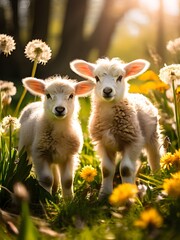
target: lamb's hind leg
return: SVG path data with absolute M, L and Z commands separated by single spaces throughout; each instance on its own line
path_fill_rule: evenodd
M 60 171 L 61 184 L 62 190 L 62 195 L 64 199 L 72 199 L 73 197 L 73 177 L 74 169 L 73 171 L 74 166 L 73 162 L 73 158 L 67 159 L 63 164 L 59 165 Z
M 109 150 L 102 147 L 99 147 L 99 151 L 98 151 L 101 158 L 101 165 L 102 177 L 102 181 L 101 188 L 99 194 L 99 199 L 103 199 L 103 198 L 112 193 L 113 187 L 113 180 L 115 172 L 115 153 L 110 151 Z
M 155 172 L 159 170 L 160 168 L 160 150 L 161 146 L 163 149 L 163 147 L 159 141 L 159 139 L 157 135 L 158 134 L 153 134 L 155 135 L 151 138 L 151 142 L 150 140 L 149 143 L 146 144 L 146 147 L 148 158 L 149 163 L 152 171 Z M 164 152 L 164 149 L 163 150 Z

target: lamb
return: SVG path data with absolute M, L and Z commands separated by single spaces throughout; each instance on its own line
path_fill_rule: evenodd
M 143 148 L 146 148 L 150 166 L 153 172 L 159 171 L 160 165 L 160 147 L 162 146 L 158 120 L 158 111 L 146 97 L 140 94 L 136 94 L 128 93 L 128 79 L 139 75 L 148 69 L 149 65 L 148 61 L 141 59 L 135 60 L 126 64 L 116 58 L 110 59 L 106 58 L 97 60 L 96 65 L 82 60 L 75 60 L 70 63 L 71 69 L 80 76 L 96 82 L 96 84 L 92 93 L 92 111 L 89 122 L 89 129 L 92 140 L 96 145 L 98 153 L 101 159 L 102 181 L 99 197 L 100 199 L 110 194 L 113 189 L 113 179 L 115 172 L 115 159 L 117 154 L 121 153 L 122 158 L 119 169 L 121 177 L 123 183 L 135 183 L 136 171 L 137 169 L 136 164 L 141 152 Z
M 27 105 L 22 111 L 19 118 L 21 124 L 19 136 L 19 151 L 24 147 L 33 163 L 39 184 L 50 193 L 53 191 L 57 191 L 59 183 L 61 181 L 62 193 L 63 198 L 73 198 L 73 178 L 75 162 L 77 161 L 78 154 L 81 150 L 83 142 L 83 137 L 81 127 L 78 118 L 79 105 L 78 96 L 84 96 L 90 92 L 94 85 L 92 82 L 88 81 L 77 82 L 73 80 L 62 78 L 59 75 L 45 80 L 35 79 L 37 78 L 28 77 L 22 80 L 25 88 L 34 95 L 41 97 L 41 101 L 34 102 Z

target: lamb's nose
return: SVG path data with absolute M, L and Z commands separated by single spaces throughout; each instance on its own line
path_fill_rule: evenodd
M 65 111 L 65 107 L 59 106 L 55 107 L 55 109 L 56 113 L 54 113 L 58 116 L 63 116 Z
M 112 94 L 112 88 L 108 87 L 107 87 L 103 89 L 103 93 L 108 96 L 108 94 L 109 96 L 111 92 Z

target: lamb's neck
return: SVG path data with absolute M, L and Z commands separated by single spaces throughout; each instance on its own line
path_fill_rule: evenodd
M 64 118 L 53 117 L 45 116 L 45 119 L 47 120 L 45 120 L 49 126 L 55 128 L 64 129 L 66 130 L 69 126 L 72 127 L 75 120 L 77 121 L 75 117 L 76 116 L 67 116 Z
M 107 113 L 108 109 L 109 109 L 109 110 L 114 108 L 114 107 L 118 105 L 119 106 L 123 105 L 121 106 L 127 105 L 128 101 L 128 99 L 126 98 L 124 98 L 118 101 L 109 101 L 111 102 L 103 101 L 99 101 L 95 100 L 92 102 L 92 106 L 93 110 L 97 110 L 97 109 L 102 111 L 106 111 Z

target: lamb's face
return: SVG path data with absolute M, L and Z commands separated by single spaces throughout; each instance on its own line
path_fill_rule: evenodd
M 74 111 L 75 103 L 77 100 L 75 94 L 75 89 L 72 84 L 70 85 L 62 83 L 58 81 L 56 85 L 55 83 L 47 85 L 46 89 L 45 90 L 46 94 L 44 97 L 44 106 L 47 112 L 54 117 L 59 119 L 63 119 L 67 117 L 72 115 Z
M 96 100 L 103 101 L 109 101 L 107 102 L 115 101 L 115 102 L 120 100 L 124 97 L 125 91 L 126 93 L 127 81 L 125 84 L 125 78 L 124 80 L 125 75 L 125 71 L 122 66 L 116 64 L 108 65 L 104 65 L 98 65 L 97 66 L 94 71 L 94 75 L 96 80 L 96 85 L 94 90 L 94 94 L 96 98 Z

